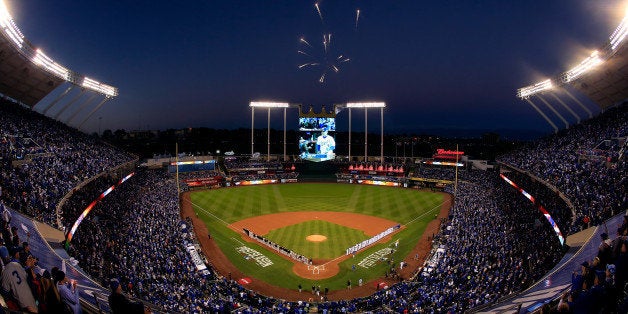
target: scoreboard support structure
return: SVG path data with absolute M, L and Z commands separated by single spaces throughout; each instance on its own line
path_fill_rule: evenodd
M 270 161 L 270 119 L 271 109 L 278 108 L 283 110 L 283 161 L 287 160 L 286 145 L 286 112 L 288 108 L 298 108 L 301 115 L 301 104 L 293 104 L 285 102 L 251 101 L 249 105 L 251 109 L 251 158 L 255 155 L 254 147 L 255 141 L 254 127 L 255 119 L 255 108 L 263 108 L 267 109 L 267 161 Z M 383 102 L 354 102 L 343 104 L 334 104 L 333 110 L 334 114 L 345 108 L 349 108 L 349 134 L 348 153 L 350 161 L 351 159 L 351 130 L 352 108 L 364 109 L 365 120 L 364 135 L 365 140 L 364 147 L 364 161 L 368 161 L 368 108 L 380 108 L 380 124 L 381 128 L 380 145 L 380 162 L 384 162 L 383 146 L 384 128 L 383 121 L 384 109 L 387 105 Z

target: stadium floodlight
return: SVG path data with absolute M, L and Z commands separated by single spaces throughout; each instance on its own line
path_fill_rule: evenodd
M 626 14 L 626 15 L 623 19 L 620 24 L 615 30 L 610 37 L 610 42 L 612 52 L 613 51 L 623 42 L 625 38 L 628 34 L 628 8 Z
M 550 78 L 546 80 L 542 81 L 533 85 L 524 87 L 517 90 L 517 97 L 524 99 L 528 98 L 533 95 L 553 88 L 553 84 Z
M 250 102 L 250 107 L 254 107 L 271 108 L 287 108 L 290 106 L 289 103 L 275 102 L 268 102 L 263 101 L 259 102 Z
M 0 29 L 21 49 L 23 48 L 24 38 L 23 34 L 21 33 L 19 29 L 15 24 L 8 10 L 4 1 L 0 0 Z
M 568 83 L 578 78 L 595 67 L 604 61 L 599 57 L 599 53 L 597 50 L 592 53 L 590 57 L 587 58 L 575 67 L 569 70 L 562 75 L 562 82 Z
M 116 88 L 89 78 L 88 77 L 84 77 L 83 81 L 81 84 L 81 86 L 95 91 L 103 94 L 110 97 L 116 96 L 118 95 L 117 90 Z
M 347 103 L 346 106 L 348 108 L 382 108 L 386 107 L 386 106 L 385 102 L 358 102 L 354 103 Z
M 66 81 L 70 79 L 69 70 L 55 62 L 41 51 L 40 49 L 36 49 L 36 55 L 33 57 L 32 62 L 44 68 L 49 72 Z

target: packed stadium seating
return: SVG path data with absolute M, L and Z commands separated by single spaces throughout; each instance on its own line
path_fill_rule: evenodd
M 446 224 L 436 241 L 448 252 L 437 268 L 411 282 L 405 282 L 387 292 L 368 298 L 319 304 L 318 309 L 359 311 L 384 307 L 396 309 L 421 307 L 436 310 L 450 308 L 455 310 L 466 309 L 494 301 L 501 296 L 523 289 L 540 277 L 560 259 L 562 251 L 549 227 L 532 229 L 536 210 L 495 177 L 482 172 L 475 172 L 466 176 L 475 182 L 460 188 L 459 201 L 452 211 L 452 220 Z M 312 304 L 282 301 L 257 295 L 213 273 L 204 275 L 197 273 L 190 261 L 178 229 L 182 222 L 178 212 L 176 190 L 173 180 L 162 170 L 140 172 L 99 205 L 92 216 L 83 222 L 82 230 L 99 230 L 93 233 L 81 235 L 73 242 L 71 252 L 88 273 L 104 282 L 111 277 L 119 278 L 130 295 L 145 299 L 168 310 L 186 312 L 220 310 L 246 307 L 253 312 L 286 306 L 304 309 Z M 400 297 L 407 288 L 417 292 Z M 461 258 L 473 261 L 464 268 Z M 168 255 L 172 261 L 164 265 L 163 261 Z M 447 291 L 444 296 L 434 291 Z M 135 240 L 122 241 L 122 237 Z M 516 207 L 528 210 L 512 210 Z M 537 237 L 543 239 L 540 246 Z
M 316 304 L 318 310 L 357 312 L 370 310 L 459 312 L 494 303 L 501 298 L 525 290 L 559 262 L 564 250 L 549 224 L 539 223 L 543 218 L 536 207 L 492 172 L 464 170 L 459 173 L 460 183 L 456 192 L 456 203 L 434 239 L 434 246 L 445 253 L 435 256 L 431 266 L 419 270 L 414 280 L 401 282 L 370 297 Z M 191 225 L 180 217 L 176 185 L 173 178 L 165 169 L 141 171 L 95 207 L 94 212 L 84 220 L 68 250 L 84 271 L 105 286 L 111 277 L 118 278 L 127 294 L 154 304 L 164 311 L 194 313 L 240 309 L 244 312 L 306 311 L 315 305 L 308 302 L 290 302 L 259 295 L 212 271 L 198 272 L 185 247 L 196 240 Z M 67 228 L 88 204 L 119 178 L 101 174 L 134 158 L 130 155 L 10 102 L 4 102 L 0 107 L 1 162 L 2 192 L 0 200 L 9 207 L 56 227 L 55 208 L 64 196 L 69 195 L 60 212 L 62 225 Z M 573 128 L 541 140 L 499 159 L 505 164 L 514 166 L 510 176 L 538 199 L 554 215 L 558 225 L 574 232 L 586 227 L 581 220 L 588 215 L 591 225 L 599 224 L 612 215 L 627 209 L 626 186 L 625 138 L 628 130 L 625 104 Z M 243 171 L 265 169 L 284 171 L 286 164 L 236 162 L 228 165 L 230 170 Z M 418 166 L 411 175 L 439 179 L 453 179 L 451 170 Z M 621 278 L 626 270 L 617 261 L 617 271 Z M 583 306 L 581 302 L 572 302 L 572 307 Z M 445 191 L 454 193 L 450 185 Z M 297 173 L 287 172 L 291 178 Z
M 132 155 L 90 137 L 81 132 L 7 100 L 0 100 L 0 157 L 0 178 L 2 182 L 5 203 L 11 207 L 46 223 L 57 227 L 56 206 L 62 198 L 80 183 L 114 167 L 134 159 Z M 27 140 L 30 146 L 23 145 Z
M 598 225 L 620 211 L 625 210 L 628 203 L 626 187 L 628 166 L 626 162 L 625 153 L 620 159 L 620 151 L 624 151 L 628 134 L 628 105 L 623 104 L 609 110 L 600 116 L 538 141 L 509 154 L 502 156 L 497 160 L 540 178 L 565 195 L 573 204 L 576 216 L 568 229 L 573 232 L 581 230 L 583 226 Z M 614 143 L 604 150 L 596 149 L 603 142 Z

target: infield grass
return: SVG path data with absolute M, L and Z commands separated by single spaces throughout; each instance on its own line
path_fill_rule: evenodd
M 248 276 L 282 287 L 294 289 L 300 284 L 307 289 L 312 285 L 320 285 L 331 290 L 344 289 L 349 279 L 355 287 L 360 277 L 365 282 L 383 275 L 390 267 L 386 262 L 378 263 L 369 268 L 352 267 L 374 252 L 390 246 L 399 238 L 399 246 L 391 257 L 397 262 L 406 257 L 414 247 L 424 232 L 426 226 L 439 212 L 444 199 L 442 194 L 409 189 L 347 184 L 307 183 L 305 184 L 283 184 L 227 188 L 194 192 L 191 196 L 191 201 L 196 214 L 205 222 L 212 237 L 235 266 Z M 292 262 L 285 259 L 272 250 L 262 245 L 242 241 L 242 234 L 231 229 L 227 225 L 246 218 L 280 212 L 297 212 L 300 211 L 331 211 L 356 213 L 385 218 L 404 225 L 405 229 L 395 233 L 391 241 L 373 245 L 340 264 L 340 273 L 332 278 L 317 281 L 303 279 L 292 272 Z M 303 255 L 318 258 L 332 258 L 343 254 L 346 248 L 367 238 L 365 235 L 349 235 L 348 228 L 325 222 L 315 220 L 281 228 L 270 233 L 266 237 L 296 252 L 302 253 L 300 245 L 296 240 L 312 233 L 315 228 L 321 228 L 326 234 L 334 228 L 345 239 L 322 242 L 326 247 L 317 249 L 309 243 L 304 244 Z M 236 250 L 243 245 L 257 251 L 273 262 L 271 266 L 262 267 L 250 259 L 245 259 L 243 254 Z M 313 251 L 308 252 L 308 244 Z
M 365 240 L 369 238 L 363 231 L 350 228 L 322 220 L 311 220 L 308 221 L 272 230 L 264 236 L 268 239 L 278 244 L 302 255 L 319 259 L 333 259 L 345 253 L 345 249 Z M 322 235 L 326 236 L 333 235 L 343 235 L 340 237 L 336 236 L 332 237 L 328 237 L 325 241 L 319 242 L 312 242 L 305 238 L 310 235 Z

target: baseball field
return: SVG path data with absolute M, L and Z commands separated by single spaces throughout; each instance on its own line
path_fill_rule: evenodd
M 434 219 L 447 199 L 440 193 L 400 188 L 328 183 L 308 183 L 304 184 L 282 184 L 225 188 L 190 193 L 190 202 L 198 218 L 204 222 L 211 238 L 237 270 L 239 275 L 253 281 L 262 281 L 274 286 L 295 290 L 300 284 L 306 291 L 312 286 L 321 286 L 331 291 L 345 289 L 350 282 L 355 288 L 361 282 L 365 284 L 390 273 L 391 268 L 399 269 L 399 261 L 407 259 L 423 234 L 428 223 Z M 245 235 L 245 228 L 275 244 L 311 259 L 311 265 L 298 262 Z M 373 237 L 395 226 L 402 226 L 389 235 L 351 255 L 345 254 L 347 248 Z

